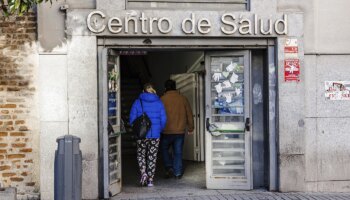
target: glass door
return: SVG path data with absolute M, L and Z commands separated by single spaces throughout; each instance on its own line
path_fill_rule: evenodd
M 247 190 L 252 189 L 251 154 L 251 145 L 250 120 L 251 116 L 250 105 L 250 60 L 249 51 L 236 51 L 230 52 L 207 53 L 206 58 L 206 155 L 206 180 L 207 188 L 212 189 L 238 189 Z
M 103 198 L 109 198 L 121 192 L 122 181 L 121 176 L 121 141 L 120 106 L 120 66 L 118 53 L 112 49 L 104 48 L 102 52 L 102 60 L 100 68 L 100 95 L 102 98 L 100 102 L 101 105 L 99 115 L 100 120 L 101 142 L 100 154 L 102 154 L 102 169 L 103 190 L 102 189 Z

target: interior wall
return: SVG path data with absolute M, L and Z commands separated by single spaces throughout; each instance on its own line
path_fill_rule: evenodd
M 200 58 L 203 53 L 202 51 L 190 52 L 168 52 L 164 51 L 162 52 L 149 52 L 147 57 L 147 61 L 152 78 L 152 83 L 154 84 L 157 91 L 158 95 L 162 95 L 164 92 L 164 82 L 169 79 L 171 74 L 175 74 L 184 73 Z

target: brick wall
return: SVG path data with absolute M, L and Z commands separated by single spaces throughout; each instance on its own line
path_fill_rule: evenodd
M 0 185 L 6 187 L 10 186 L 17 187 L 18 194 L 26 196 L 38 193 L 39 180 L 38 165 L 39 167 L 37 152 L 39 152 L 37 122 L 37 116 L 35 105 L 36 94 L 35 79 L 37 64 L 36 41 L 36 15 L 32 12 L 24 16 L 19 16 L 7 18 L 0 16 Z

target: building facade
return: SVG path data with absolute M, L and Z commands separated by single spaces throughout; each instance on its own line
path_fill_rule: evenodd
M 261 129 L 264 134 L 264 169 L 267 189 L 281 192 L 296 191 L 349 192 L 350 178 L 349 140 L 347 136 L 350 104 L 345 95 L 333 98 L 329 96 L 336 84 L 342 84 L 345 92 L 350 75 L 350 55 L 348 35 L 350 30 L 347 9 L 350 3 L 344 0 L 334 3 L 324 0 L 300 1 L 273 0 L 221 1 L 167 1 L 105 0 L 73 1 L 67 0 L 39 5 L 36 12 L 37 17 L 32 13 L 26 16 L 8 19 L 2 18 L 0 42 L 1 47 L 0 124 L 0 169 L 2 186 L 16 186 L 20 195 L 40 195 L 41 199 L 53 199 L 54 159 L 57 137 L 68 134 L 80 137 L 83 160 L 83 199 L 97 199 L 122 190 L 121 181 L 111 182 L 107 148 L 109 144 L 106 135 L 108 91 L 107 72 L 110 66 L 120 67 L 119 58 L 123 53 L 162 51 L 202 51 L 206 73 L 204 89 L 206 95 L 204 107 L 208 125 L 214 124 L 216 117 L 235 116 L 241 114 L 243 119 L 237 126 L 244 126 L 243 147 L 245 151 L 243 169 L 244 181 L 239 183 L 223 174 L 224 182 L 215 178 L 215 169 L 231 170 L 230 166 L 215 168 L 214 155 L 215 135 L 204 129 L 207 176 L 207 186 L 224 185 L 225 189 L 253 189 L 259 155 L 255 156 L 255 132 Z M 243 72 L 244 93 L 244 112 L 224 114 L 222 110 L 215 116 L 211 102 L 211 88 L 221 93 L 213 84 L 223 78 L 214 78 L 214 58 L 223 59 L 230 56 L 236 58 L 247 71 Z M 117 156 L 114 161 L 120 177 L 120 161 Z M 224 121 L 229 129 L 237 122 Z M 259 112 L 264 120 L 256 120 Z M 262 65 L 261 69 L 255 70 L 254 66 Z M 118 147 L 117 152 L 124 151 Z M 259 76 L 263 82 L 258 82 Z

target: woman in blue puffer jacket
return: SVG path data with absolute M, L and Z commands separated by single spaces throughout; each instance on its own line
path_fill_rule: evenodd
M 142 115 L 144 111 L 151 120 L 151 127 L 147 134 L 145 139 L 137 140 L 137 160 L 140 168 L 141 176 L 140 185 L 144 187 L 147 183 L 147 186 L 152 187 L 153 185 L 153 180 L 155 172 L 158 148 L 159 148 L 160 134 L 165 127 L 166 123 L 166 112 L 163 103 L 157 95 L 151 83 L 147 83 L 144 86 L 143 94 L 142 92 L 139 97 L 133 104 L 130 113 L 130 124 L 132 124 L 136 118 Z M 142 107 L 141 104 L 141 100 L 142 102 Z

